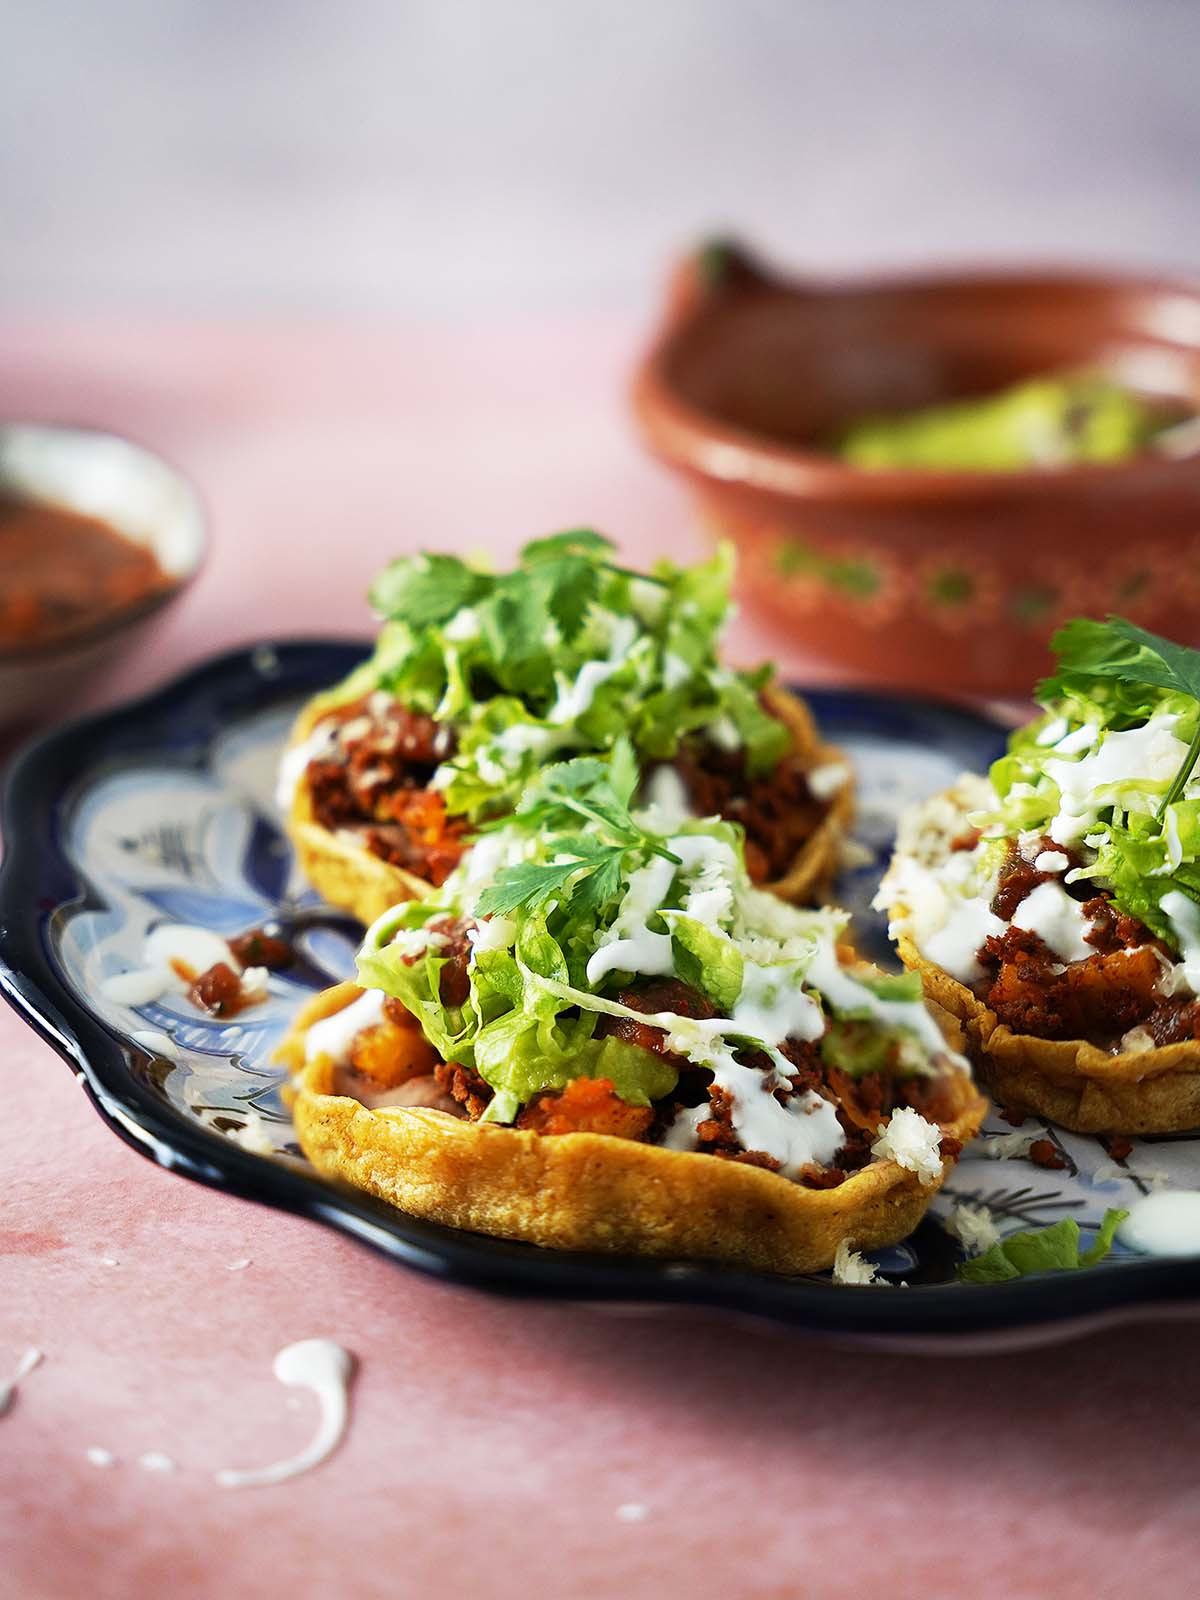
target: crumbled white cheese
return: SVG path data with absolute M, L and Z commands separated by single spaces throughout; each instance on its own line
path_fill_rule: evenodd
M 1048 873 L 1060 873 L 1066 870 L 1069 865 L 1069 859 L 1066 854 L 1060 851 L 1043 850 L 1034 857 L 1033 865 L 1036 871 Z
M 900 1107 L 893 1112 L 889 1121 L 871 1147 L 872 1155 L 877 1159 L 892 1159 L 906 1169 L 915 1172 L 923 1185 L 930 1186 L 940 1181 L 943 1171 L 940 1147 L 942 1136 L 941 1130 L 910 1107 Z
M 945 1228 L 961 1242 L 969 1255 L 981 1254 L 1000 1240 L 1000 1233 L 991 1213 L 986 1206 L 960 1201 L 943 1220 Z
M 832 1275 L 834 1283 L 852 1285 L 871 1285 L 888 1286 L 886 1280 L 880 1277 L 872 1263 L 851 1247 L 848 1240 L 844 1239 L 838 1245 L 832 1268 Z
M 467 930 L 467 938 L 476 954 L 508 949 L 512 946 L 516 938 L 517 926 L 515 920 L 499 915 L 494 915 L 481 921 Z
M 1027 1157 L 1033 1144 L 1039 1139 L 1045 1136 L 1041 1130 L 1028 1133 L 1019 1131 L 1008 1134 L 985 1137 L 981 1144 L 975 1148 L 977 1152 L 990 1159 L 1021 1159 Z
M 893 937 L 908 936 L 928 958 L 959 981 L 970 985 L 983 974 L 976 955 L 988 937 L 1003 933 L 1004 924 L 989 909 L 997 887 L 998 869 L 994 854 L 981 848 L 953 850 L 952 846 L 970 826 L 970 813 L 997 803 L 989 782 L 967 775 L 945 794 L 937 795 L 905 815 L 900 824 L 896 853 L 872 905 L 892 914 L 889 930 Z
M 831 800 L 845 785 L 850 775 L 848 767 L 842 762 L 829 762 L 813 768 L 805 775 L 808 788 L 816 799 L 823 802 Z
M 266 967 L 248 967 L 242 972 L 240 980 L 240 998 L 244 1004 L 256 1004 L 266 1000 L 269 992 L 268 987 L 269 973 Z

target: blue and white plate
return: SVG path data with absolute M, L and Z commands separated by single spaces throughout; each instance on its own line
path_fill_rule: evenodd
M 146 700 L 49 734 L 18 761 L 8 783 L 4 816 L 6 848 L 0 884 L 0 991 L 67 1060 L 110 1127 L 159 1164 L 205 1183 L 322 1220 L 419 1269 L 489 1289 L 580 1300 L 702 1304 L 763 1314 L 813 1330 L 910 1342 L 953 1333 L 985 1340 L 1045 1338 L 1092 1323 L 1098 1315 L 1156 1312 L 1200 1298 L 1200 1260 L 1153 1262 L 1118 1251 L 1097 1268 L 984 1287 L 956 1282 L 960 1247 L 938 1219 L 964 1198 L 986 1205 L 1005 1229 L 1036 1226 L 1070 1214 L 1086 1227 L 1159 1184 L 1200 1188 L 1200 1139 L 1139 1139 L 1131 1155 L 1117 1164 L 1096 1139 L 1045 1128 L 1067 1163 L 1061 1171 L 985 1156 L 989 1139 L 1013 1130 L 991 1121 L 910 1241 L 874 1256 L 882 1273 L 901 1289 L 834 1285 L 827 1277 L 783 1279 L 715 1267 L 567 1254 L 499 1241 L 414 1220 L 362 1194 L 332 1186 L 316 1176 L 301 1156 L 279 1094 L 282 1075 L 271 1056 L 298 1004 L 314 990 L 352 974 L 356 926 L 320 903 L 297 875 L 273 797 L 275 765 L 292 718 L 303 698 L 343 676 L 364 652 L 347 643 L 291 642 L 238 651 L 200 667 Z M 860 946 L 878 959 L 890 960 L 882 921 L 868 909 L 902 808 L 950 783 L 964 769 L 983 770 L 1003 745 L 1003 730 L 981 717 L 943 705 L 854 691 L 818 690 L 808 695 L 825 737 L 850 753 L 858 776 L 857 863 L 843 874 L 837 897 L 853 910 Z M 105 978 L 140 966 L 145 933 L 160 923 L 188 923 L 230 936 L 271 919 L 292 930 L 298 961 L 270 978 L 270 998 L 227 1022 L 200 1014 L 181 993 L 133 1009 L 106 996 Z

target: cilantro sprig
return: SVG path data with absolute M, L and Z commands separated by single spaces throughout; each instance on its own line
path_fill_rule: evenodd
M 1078 617 L 1057 631 L 1051 643 L 1058 657 L 1058 672 L 1038 685 L 1036 698 L 1045 703 L 1093 686 L 1096 679 L 1146 686 L 1180 693 L 1200 703 L 1200 651 L 1176 644 L 1115 615 L 1103 622 Z M 1200 756 L 1200 719 L 1187 752 L 1160 805 L 1159 818 L 1181 797 Z
M 1077 1270 L 1095 1265 L 1109 1254 L 1119 1225 L 1129 1215 L 1126 1210 L 1111 1208 L 1105 1212 L 1092 1245 L 1087 1250 L 1080 1250 L 1081 1235 L 1078 1221 L 1068 1216 L 1044 1228 L 1017 1232 L 993 1245 L 983 1254 L 961 1263 L 958 1268 L 959 1280 L 975 1283 L 994 1283 L 1012 1280 L 1042 1271 Z
M 630 812 L 639 779 L 636 757 L 628 738 L 619 738 L 608 761 L 585 756 L 551 766 L 526 790 L 511 820 L 498 821 L 480 831 L 489 832 L 515 824 L 530 833 L 559 836 L 556 858 L 550 863 L 521 862 L 501 869 L 475 905 L 478 915 L 508 915 L 519 909 L 537 910 L 570 891 L 571 903 L 579 910 L 599 911 L 620 890 L 622 861 L 628 851 L 640 849 L 679 865 L 679 859 L 660 838 L 641 827 Z M 577 832 L 581 821 L 587 832 Z
M 533 540 L 522 548 L 517 568 L 499 575 L 477 570 L 455 556 L 432 553 L 396 559 L 377 577 L 370 590 L 371 605 L 382 617 L 411 626 L 440 626 L 466 606 L 477 609 L 481 629 L 499 662 L 515 661 L 531 648 L 544 648 L 547 623 L 553 623 L 564 643 L 573 641 L 582 629 L 589 605 L 598 598 L 602 573 L 621 574 L 661 585 L 662 579 L 633 573 L 613 561 L 614 542 L 592 529 L 580 528 Z

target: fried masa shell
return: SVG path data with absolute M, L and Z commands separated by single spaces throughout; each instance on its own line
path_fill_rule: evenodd
M 1052 1040 L 1012 1032 L 971 990 L 927 959 L 906 936 L 898 940 L 898 953 L 906 967 L 921 974 L 926 997 L 956 1018 L 965 1028 L 969 1050 L 990 1093 L 1001 1106 L 1013 1113 L 1035 1115 L 1077 1132 L 1101 1134 L 1143 1134 L 1185 1131 L 1200 1126 L 1200 1041 L 1186 1041 L 1144 1051 L 1112 1054 L 1085 1040 Z M 905 907 L 892 908 L 892 917 L 904 915 Z
M 992 1097 L 1009 1112 L 1038 1116 L 1078 1132 L 1139 1134 L 1184 1131 L 1200 1126 L 1200 1041 L 1187 1041 L 1144 1051 L 1112 1054 L 1085 1040 L 1053 1040 L 1013 1032 L 973 991 L 923 955 L 908 935 L 897 939 L 898 954 L 906 968 L 920 974 L 927 999 L 957 1019 L 965 1030 L 969 1050 Z M 892 923 L 907 918 L 909 907 L 899 902 L 888 907 Z
M 763 1168 L 599 1134 L 544 1135 L 495 1124 L 476 1123 L 439 1111 L 402 1107 L 372 1109 L 334 1090 L 336 1067 L 326 1058 L 305 1064 L 307 1028 L 351 1003 L 361 992 L 354 984 L 342 984 L 316 995 L 300 1012 L 278 1055 L 295 1073 L 292 1110 L 301 1148 L 322 1175 L 362 1189 L 414 1216 L 475 1232 L 559 1249 L 709 1260 L 776 1273 L 807 1273 L 829 1267 L 842 1241 L 864 1250 L 899 1241 L 914 1229 L 954 1161 L 945 1158 L 938 1183 L 924 1187 L 915 1174 L 889 1159 L 874 1162 L 831 1190 L 806 1189 Z M 955 1119 L 942 1125 L 945 1135 L 964 1143 L 976 1134 L 987 1106 L 966 1074 L 956 1073 Z M 953 1019 L 940 1017 L 952 1048 L 962 1041 Z
M 347 910 L 368 925 L 398 902 L 427 896 L 432 887 L 427 881 L 374 855 L 350 832 L 333 832 L 316 821 L 307 784 L 302 776 L 296 787 L 286 824 L 303 874 L 329 904 Z M 829 892 L 837 866 L 841 843 L 853 814 L 853 784 L 848 776 L 828 807 L 821 821 L 798 853 L 789 871 L 779 880 L 763 886 L 790 903 L 820 903 Z M 850 765 L 840 750 L 821 742 L 806 703 L 781 688 L 773 687 L 763 693 L 770 711 L 790 729 L 794 749 L 808 756 L 811 768 L 834 762 Z M 308 703 L 296 721 L 289 744 L 297 747 L 331 709 L 327 695 Z

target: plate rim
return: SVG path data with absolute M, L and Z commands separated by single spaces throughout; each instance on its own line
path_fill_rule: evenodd
M 420 1221 L 303 1170 L 255 1154 L 178 1113 L 144 1077 L 153 1054 L 113 1031 L 76 995 L 52 962 L 45 933 L 56 915 L 94 893 L 86 877 L 66 856 L 56 823 L 80 784 L 75 769 L 93 773 L 112 733 L 124 734 L 122 752 L 163 749 L 153 733 L 165 715 L 203 711 L 190 744 L 202 743 L 202 728 L 226 710 L 240 716 L 318 688 L 343 674 L 370 649 L 370 641 L 339 636 L 256 640 L 201 661 L 137 698 L 54 727 L 24 747 L 13 760 L 4 784 L 0 821 L 5 846 L 0 866 L 0 994 L 68 1065 L 104 1122 L 121 1140 L 159 1165 L 201 1184 L 322 1223 L 408 1266 L 445 1281 L 515 1296 L 570 1301 L 694 1307 L 749 1313 L 808 1333 L 881 1343 L 930 1339 L 938 1349 L 1059 1323 L 1064 1336 L 1093 1327 L 1103 1315 L 1178 1313 L 1200 1298 L 1200 1257 L 1104 1263 L 1076 1274 L 1047 1275 L 996 1285 L 914 1285 L 898 1293 L 869 1293 L 811 1278 L 782 1278 L 714 1265 L 560 1253 Z M 820 719 L 821 704 L 886 703 L 1002 736 L 1000 721 L 954 702 L 863 687 L 800 687 Z

